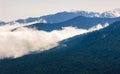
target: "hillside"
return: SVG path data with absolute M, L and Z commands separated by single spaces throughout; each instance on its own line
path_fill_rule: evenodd
M 120 69 L 120 47 L 120 22 L 118 21 L 105 28 L 101 30 L 97 31 L 87 34 L 81 36 L 77 36 L 66 40 L 61 42 L 59 46 L 52 49 L 44 52 L 42 53 L 27 55 L 23 57 L 14 59 L 10 59 L 2 60 L 0 62 L 0 73 L 3 74 L 118 74 L 120 73 L 119 69 Z

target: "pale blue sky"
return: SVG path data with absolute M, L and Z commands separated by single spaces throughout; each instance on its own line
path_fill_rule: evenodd
M 79 10 L 94 11 L 102 12 L 106 10 L 112 10 L 110 9 L 120 8 L 120 0 L 0 0 L 0 20 L 7 21 L 16 20 L 14 19 L 22 18 L 26 18 L 32 16 L 30 17 L 34 16 L 37 17 L 35 16 L 47 15 L 45 14 L 55 13 L 61 11 L 68 11 L 73 9 L 75 10 Z

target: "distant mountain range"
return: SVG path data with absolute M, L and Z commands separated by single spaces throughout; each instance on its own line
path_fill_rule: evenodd
M 60 42 L 60 45 L 54 48 L 47 51 L 42 52 L 42 53 L 27 55 L 26 56 L 14 59 L 5 59 L 0 61 L 0 73 L 3 74 L 43 74 L 120 74 L 120 46 L 120 21 L 118 21 L 105 28 L 94 32 L 82 35 L 79 35 L 75 37 Z
M 55 14 L 53 14 L 37 17 L 30 17 L 26 19 L 19 19 L 14 21 L 6 22 L 0 21 L 0 25 L 11 24 L 17 24 L 15 23 L 21 24 L 36 23 L 56 23 L 63 22 L 76 17 L 79 16 L 92 17 L 107 18 L 111 18 L 120 17 L 120 8 L 119 8 L 117 9 L 116 9 L 108 11 L 101 13 L 95 12 L 81 11 L 73 11 L 69 12 L 63 11 L 65 12 L 59 12 Z
M 59 23 L 52 23 L 54 24 L 50 23 L 52 24 L 48 23 L 38 23 L 27 26 L 24 27 L 35 28 L 38 30 L 42 30 L 47 31 L 49 32 L 55 30 L 59 30 L 63 28 L 61 27 L 70 27 L 70 26 L 84 29 L 88 29 L 96 25 L 101 24 L 101 25 L 110 24 L 116 21 L 120 20 L 120 17 L 116 18 L 103 18 L 91 17 L 86 17 L 80 16 L 76 17 L 72 19 Z M 14 30 L 17 29 L 16 27 Z

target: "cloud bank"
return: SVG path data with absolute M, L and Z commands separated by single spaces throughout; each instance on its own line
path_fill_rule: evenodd
M 32 52 L 40 52 L 45 50 L 49 50 L 49 49 L 57 46 L 58 44 L 59 46 L 58 42 L 68 38 L 72 37 L 76 35 L 78 35 L 89 32 L 90 31 L 98 30 L 99 30 L 98 27 L 93 27 L 93 30 L 92 29 L 92 28 L 88 30 L 83 29 L 79 29 L 75 27 L 65 27 L 61 29 L 63 30 L 55 30 L 51 32 L 40 31 L 35 29 L 28 28 L 22 27 L 20 26 L 23 26 L 21 25 L 7 25 L 3 26 L 0 26 L 0 59 L 9 58 L 15 58 L 20 57 L 24 55 L 28 54 Z M 17 27 L 21 27 L 13 32 L 9 31 L 13 29 Z M 99 27 L 102 28 L 104 27 Z

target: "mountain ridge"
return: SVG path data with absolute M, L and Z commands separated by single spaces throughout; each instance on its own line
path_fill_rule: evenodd
M 52 23 L 54 24 L 48 23 L 38 23 L 27 26 L 26 27 L 32 28 L 36 28 L 38 30 L 42 30 L 46 31 L 50 32 L 48 31 L 59 30 L 63 28 L 61 27 L 69 27 L 70 26 L 84 29 L 88 29 L 94 26 L 99 24 L 104 25 L 107 23 L 110 24 L 118 20 L 120 20 L 120 17 L 116 18 L 100 18 L 94 17 L 96 18 L 91 17 L 87 17 L 80 16 L 73 18 L 64 22 L 58 23 Z
M 81 11 L 83 10 L 79 11 L 75 11 L 67 12 L 69 11 L 60 12 L 53 14 L 46 15 L 38 17 L 31 17 L 24 19 L 18 19 L 14 21 L 6 22 L 1 22 L 1 25 L 10 24 L 15 24 L 16 23 L 23 24 L 28 23 L 26 24 L 34 22 L 45 23 L 56 23 L 63 22 L 78 16 L 91 17 L 107 18 L 111 18 L 120 17 L 120 8 L 116 9 L 115 9 L 108 11 L 106 11 L 102 13 L 90 11 Z
M 8 59 L 0 61 L 0 69 L 1 74 L 9 74 L 10 72 L 13 74 L 27 74 L 25 73 L 34 74 L 32 73 L 39 74 L 49 74 L 47 73 L 56 74 L 80 74 L 78 73 L 85 74 L 119 74 L 120 72 L 119 70 L 120 66 L 120 61 L 119 63 L 120 57 L 120 53 L 119 49 L 120 43 L 119 44 L 120 38 L 120 21 L 118 21 L 105 28 L 104 29 L 80 36 L 79 35 L 75 37 L 71 38 L 61 42 L 59 46 L 52 49 L 44 52 L 42 53 L 27 55 L 26 56 L 14 59 Z

